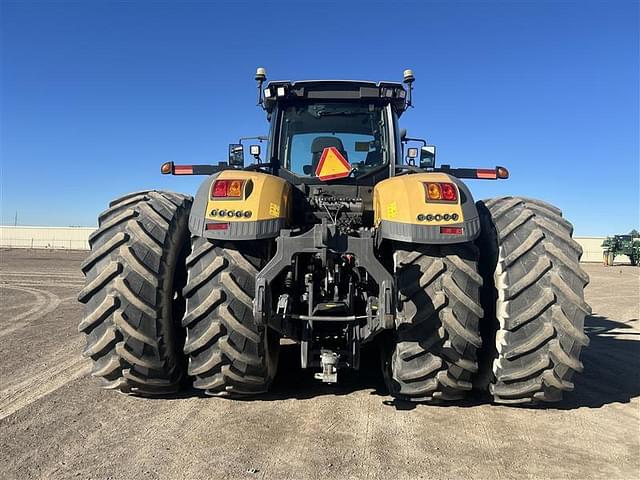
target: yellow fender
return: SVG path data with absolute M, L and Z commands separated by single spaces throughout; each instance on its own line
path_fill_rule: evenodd
M 373 198 L 374 208 L 374 222 L 381 238 L 414 243 L 436 244 L 457 243 L 472 241 L 480 234 L 480 223 L 478 213 L 472 196 L 465 184 L 455 177 L 441 172 L 404 174 L 379 182 L 374 188 Z M 428 184 L 453 184 L 456 192 L 456 201 L 434 200 L 428 198 L 427 190 Z
M 237 170 L 225 170 L 207 178 L 200 187 L 194 200 L 189 221 L 190 232 L 195 235 L 216 239 L 241 240 L 252 240 L 277 237 L 282 229 L 288 225 L 291 217 L 291 185 L 281 178 L 263 173 Z M 238 196 L 230 197 L 214 197 L 212 189 L 217 180 L 239 181 L 240 191 Z

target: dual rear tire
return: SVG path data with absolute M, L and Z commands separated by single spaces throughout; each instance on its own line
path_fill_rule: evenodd
M 496 403 L 514 404 L 561 400 L 563 392 L 573 390 L 572 377 L 583 370 L 579 352 L 590 342 L 584 331 L 584 319 L 592 311 L 584 299 L 584 288 L 588 283 L 589 277 L 579 265 L 582 249 L 572 238 L 572 225 L 563 218 L 560 210 L 542 201 L 515 197 L 503 197 L 477 203 L 483 230 L 475 245 L 428 246 L 400 245 L 396 250 L 396 279 L 400 294 L 397 330 L 385 362 L 387 384 L 391 395 L 410 400 L 431 401 L 461 398 L 472 386 L 489 391 Z
M 116 199 L 99 217 L 99 229 L 90 236 L 91 253 L 81 266 L 87 280 L 78 298 L 85 306 L 85 313 L 78 329 L 85 334 L 86 344 L 83 354 L 92 360 L 92 375 L 100 379 L 102 387 L 136 395 L 155 396 L 175 393 L 193 378 L 193 385 L 212 394 L 257 394 L 268 390 L 276 370 L 279 339 L 272 331 L 256 326 L 253 320 L 252 303 L 255 275 L 265 261 L 265 243 L 246 242 L 240 247 L 194 237 L 190 247 L 187 222 L 192 201 L 190 197 L 168 192 L 142 191 Z

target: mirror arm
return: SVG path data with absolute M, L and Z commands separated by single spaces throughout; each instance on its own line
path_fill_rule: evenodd
M 265 168 L 273 168 L 275 167 L 275 163 L 255 163 L 247 166 L 242 170 L 251 171 L 256 171 Z
M 404 137 L 406 138 L 402 141 L 404 142 L 408 142 L 411 141 L 420 142 L 424 145 L 422 146 L 427 146 L 427 143 L 425 139 Z
M 243 141 L 250 140 L 257 140 L 261 143 L 267 141 L 268 141 L 268 136 L 264 135 L 257 135 L 259 136 L 254 136 L 240 137 L 239 140 L 239 144 L 242 144 Z

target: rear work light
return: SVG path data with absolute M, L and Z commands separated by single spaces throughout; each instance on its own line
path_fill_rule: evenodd
M 239 198 L 242 196 L 243 188 L 245 180 L 223 179 L 225 180 L 215 180 L 212 186 L 211 193 L 211 198 Z
M 426 197 L 426 201 L 437 201 L 456 202 L 458 198 L 457 187 L 452 183 L 443 182 L 437 183 L 428 182 L 423 184 L 425 189 Z

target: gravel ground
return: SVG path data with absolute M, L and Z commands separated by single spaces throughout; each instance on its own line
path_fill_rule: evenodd
M 1 250 L 0 259 L 0 477 L 7 479 L 46 478 L 183 478 L 188 479 L 381 478 L 640 478 L 640 329 L 639 325 L 640 267 L 584 265 L 592 280 L 586 294 L 595 314 L 586 321 L 591 343 L 582 356 L 586 372 L 575 379 L 576 389 L 561 403 L 539 408 L 518 408 L 490 405 L 485 398 L 474 397 L 461 404 L 443 407 L 395 403 L 386 395 L 373 358 L 365 358 L 367 373 L 343 376 L 341 385 L 331 388 L 312 380 L 312 374 L 299 370 L 296 345 L 283 345 L 278 376 L 270 396 L 256 401 L 236 401 L 205 397 L 191 391 L 170 399 L 148 400 L 100 390 L 88 374 L 89 365 L 79 354 L 84 341 L 76 330 L 82 311 L 75 299 L 83 280 L 78 267 L 86 252 Z

